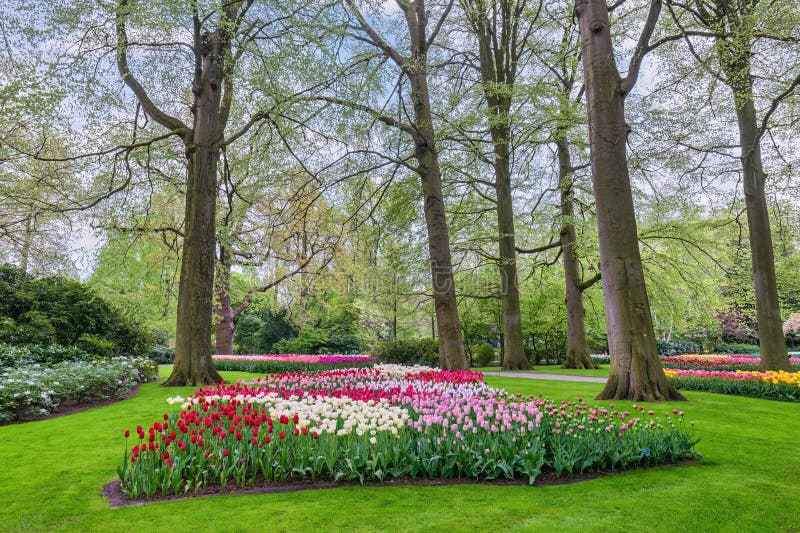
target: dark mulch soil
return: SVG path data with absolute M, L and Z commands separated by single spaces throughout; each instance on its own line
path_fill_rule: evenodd
M 66 400 L 59 405 L 50 415 L 30 417 L 30 416 L 8 422 L 5 422 L 0 425 L 6 425 L 23 423 L 60 417 L 114 404 L 121 401 L 134 398 L 138 393 L 141 384 L 137 384 L 136 386 L 121 397 L 115 398 L 92 400 L 83 401 L 73 400 Z
M 103 486 L 102 493 L 108 500 L 110 508 L 145 505 L 152 503 L 223 495 L 262 494 L 293 492 L 308 490 L 328 489 L 361 485 L 356 481 L 334 482 L 328 481 L 291 481 L 278 483 L 260 484 L 244 488 L 236 486 L 207 486 L 198 491 L 184 494 L 132 499 L 122 492 L 119 480 L 115 480 Z M 363 486 L 372 487 L 418 486 L 484 485 L 493 486 L 529 486 L 527 480 L 520 479 L 506 480 L 476 480 L 471 478 L 423 479 L 402 478 L 379 482 L 366 482 Z M 577 474 L 567 474 L 557 477 L 554 471 L 542 471 L 535 481 L 533 487 L 552 486 L 581 482 L 632 471 L 667 466 L 680 466 L 700 462 L 696 459 L 680 461 L 666 465 L 640 466 L 623 470 L 618 469 Z

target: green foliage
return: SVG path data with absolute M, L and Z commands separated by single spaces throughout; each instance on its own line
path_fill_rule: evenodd
M 114 302 L 115 306 L 148 329 L 161 332 L 161 337 L 157 342 L 164 345 L 175 335 L 177 304 L 176 286 L 179 274 L 179 258 L 174 248 L 168 248 L 157 235 L 134 235 L 118 234 L 112 232 L 100 252 L 97 264 L 88 282 L 105 300 Z M 155 201 L 161 215 L 165 212 L 164 199 L 159 197 Z M 162 339 L 165 333 L 168 339 Z
M 491 344 L 485 343 L 477 346 L 474 350 L 474 354 L 475 362 L 480 366 L 486 366 L 495 359 L 495 352 L 494 348 Z
M 671 340 L 666 340 L 658 339 L 657 342 L 658 352 L 661 357 L 685 354 L 694 354 L 701 353 L 701 348 L 697 343 L 679 338 L 674 336 Z
M 87 285 L 60 277 L 35 279 L 10 265 L 0 266 L 0 317 L 4 317 L 3 326 L 0 330 L 0 341 L 18 344 L 41 344 L 80 345 L 88 351 L 102 355 L 139 355 L 147 353 L 152 343 L 151 337 L 138 323 L 123 314 L 99 296 Z
M 175 356 L 175 352 L 174 348 L 162 347 L 157 347 L 148 352 L 148 358 L 152 359 L 158 364 L 170 364 L 174 363 Z
M 306 327 L 301 330 L 296 338 L 290 339 L 284 339 L 273 344 L 274 353 L 289 354 L 321 354 L 330 353 L 345 354 L 360 353 L 365 348 L 358 337 L 350 333 L 336 333 L 326 328 Z
M 260 318 L 260 329 L 255 333 L 255 337 L 253 343 L 254 351 L 241 353 L 275 353 L 274 345 L 278 342 L 285 339 L 294 339 L 297 335 L 297 330 L 288 319 L 288 310 L 284 308 L 274 311 L 268 308 L 263 311 Z
M 78 339 L 76 345 L 86 352 L 90 354 L 102 357 L 107 357 L 118 352 L 119 350 L 117 346 L 113 341 L 94 335 L 83 333 Z
M 438 353 L 438 340 L 430 338 L 423 338 L 409 341 L 393 340 L 384 341 L 373 348 L 370 354 L 377 358 L 383 363 L 414 365 L 422 365 L 434 367 L 438 367 L 439 356 Z
M 13 345 L 0 343 L 0 368 L 12 368 L 36 364 L 49 365 L 63 362 L 86 361 L 93 360 L 93 356 L 76 346 L 44 345 L 31 344 L 27 345 Z
M 545 361 L 560 364 L 564 361 L 566 352 L 565 348 L 566 344 L 566 330 L 564 324 L 558 324 L 551 328 L 541 331 L 538 335 L 531 333 L 525 340 L 525 352 L 528 359 L 536 362 Z
M 235 320 L 234 341 L 234 353 L 241 354 L 252 354 L 259 353 L 258 344 L 258 337 L 263 325 L 262 321 L 255 315 L 247 314 L 242 314 Z
M 758 345 L 745 343 L 738 343 L 720 342 L 716 344 L 714 351 L 721 354 L 756 354 L 760 353 L 760 348 Z

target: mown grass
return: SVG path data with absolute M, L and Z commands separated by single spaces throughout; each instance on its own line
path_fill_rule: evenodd
M 545 374 L 596 377 L 607 377 L 610 369 L 609 365 L 602 365 L 597 369 L 566 369 L 559 365 L 534 365 L 534 368 L 530 370 L 517 370 L 509 372 L 522 373 Z M 470 370 L 480 371 L 491 374 L 493 372 L 506 372 L 499 367 L 496 366 L 492 367 L 474 367 Z
M 800 529 L 800 506 L 798 500 L 800 481 L 800 410 L 797 405 L 749 398 L 687 392 L 690 402 L 653 406 L 656 410 L 683 408 L 703 439 L 698 448 L 706 458 L 698 464 L 633 471 L 575 484 L 544 487 L 447 486 L 441 487 L 352 487 L 281 494 L 223 496 L 111 509 L 101 494 L 102 485 L 114 478 L 124 447 L 123 429 L 154 421 L 166 408 L 165 397 L 190 393 L 192 389 L 165 389 L 152 384 L 143 386 L 137 397 L 114 405 L 56 419 L 0 427 L 0 527 L 4 531 L 303 531 L 442 530 L 619 531 L 788 531 Z M 544 395 L 560 399 L 591 398 L 600 391 L 601 384 L 489 377 L 486 382 L 513 392 Z M 249 375 L 224 372 L 228 381 Z

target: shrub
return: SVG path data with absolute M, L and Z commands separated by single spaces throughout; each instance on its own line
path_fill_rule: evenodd
M 480 366 L 486 366 L 495 359 L 495 355 L 494 348 L 491 344 L 485 343 L 477 346 L 474 351 L 475 359 L 479 367 Z
M 426 338 L 408 341 L 392 340 L 385 341 L 375 347 L 372 351 L 372 355 L 384 363 L 411 365 L 421 365 L 437 367 L 439 362 L 438 347 L 438 341 L 430 338 Z
M 109 357 L 119 352 L 117 345 L 113 341 L 94 335 L 84 333 L 78 338 L 77 346 L 84 351 L 89 354 L 101 357 Z
M 357 353 L 363 351 L 363 343 L 352 333 L 335 333 L 327 329 L 314 327 L 302 328 L 297 338 L 280 340 L 273 345 L 274 351 L 278 353 L 291 354 L 299 353 L 304 354 L 347 353 Z
M 254 334 L 253 345 L 253 350 L 247 353 L 273 353 L 277 351 L 275 344 L 284 339 L 294 339 L 298 333 L 297 329 L 292 325 L 288 319 L 288 310 L 284 308 L 279 310 L 265 309 L 259 318 L 260 324 L 258 331 Z
M 530 334 L 525 340 L 525 353 L 527 358 L 531 361 L 537 362 L 544 361 L 553 361 L 557 363 L 563 363 L 565 357 L 566 335 L 566 331 L 559 327 L 554 327 L 543 332 L 536 336 Z
M 258 336 L 263 325 L 261 320 L 257 316 L 250 314 L 242 314 L 235 320 L 234 341 L 234 353 L 242 354 L 255 353 L 259 353 L 258 344 Z
M 657 344 L 659 356 L 663 357 L 689 353 L 698 353 L 702 350 L 697 343 L 678 338 L 673 338 L 669 340 L 657 340 Z
M 715 352 L 723 354 L 756 354 L 760 353 L 760 347 L 754 344 L 738 343 L 726 343 L 717 343 L 715 347 Z M 687 351 L 683 353 L 697 353 L 692 351 Z
M 120 357 L 109 359 L 90 361 L 64 361 L 49 367 L 37 364 L 30 364 L 6 370 L 0 374 L 0 424 L 28 418 L 48 415 L 62 403 L 66 401 L 90 401 L 123 396 L 138 383 L 156 380 L 158 376 L 158 367 L 153 361 L 142 357 L 133 358 Z
M 38 345 L 12 345 L 0 343 L 0 368 L 14 368 L 34 364 L 40 364 L 47 365 L 73 361 L 87 361 L 93 359 L 93 356 L 74 346 L 68 347 L 57 345 L 42 346 Z
M 91 352 L 106 355 L 142 355 L 148 352 L 153 342 L 151 335 L 136 322 L 124 315 L 108 302 L 98 296 L 88 285 L 60 277 L 37 279 L 10 265 L 2 265 L 0 269 L 0 342 L 19 344 L 59 344 L 63 346 L 79 345 Z M 111 347 L 115 351 L 107 353 Z
M 153 360 L 158 364 L 170 364 L 174 363 L 175 356 L 175 352 L 174 348 L 162 347 L 158 347 L 153 349 L 149 352 L 148 357 Z

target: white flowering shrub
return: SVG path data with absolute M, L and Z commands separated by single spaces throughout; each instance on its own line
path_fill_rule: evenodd
M 152 381 L 158 378 L 158 367 L 152 360 L 143 357 L 135 358 L 118 357 L 110 359 L 93 361 L 76 361 L 64 362 L 49 366 L 33 364 L 3 370 L 0 374 L 0 423 L 12 422 L 17 420 L 48 415 L 65 401 L 88 401 L 105 399 L 123 396 L 138 383 Z

